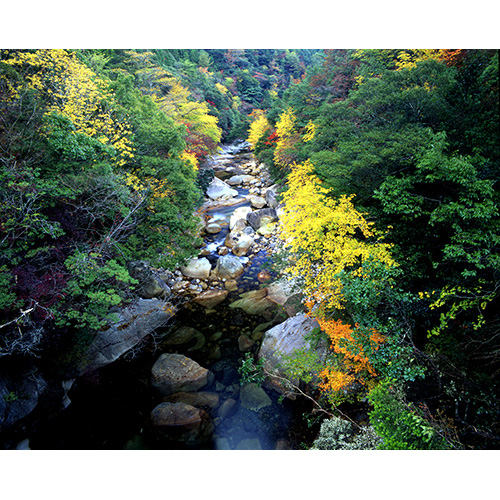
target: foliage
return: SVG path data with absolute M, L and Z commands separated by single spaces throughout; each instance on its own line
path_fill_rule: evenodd
M 249 130 L 249 134 L 247 139 L 254 149 L 259 141 L 265 133 L 271 129 L 271 126 L 267 119 L 262 111 L 255 113 L 255 117 L 250 126 Z
M 238 368 L 238 372 L 240 375 L 240 384 L 243 385 L 249 383 L 256 383 L 260 384 L 265 380 L 266 376 L 263 370 L 263 366 L 264 360 L 262 359 L 255 361 L 250 353 L 246 353 L 244 358 L 241 362 L 241 366 Z
M 65 292 L 68 297 L 67 301 L 64 305 L 64 316 L 56 318 L 56 326 L 75 326 L 79 328 L 88 328 L 92 330 L 96 330 L 104 326 L 107 320 L 113 319 L 110 309 L 122 303 L 129 289 L 128 285 L 138 282 L 131 278 L 126 268 L 119 265 L 115 260 L 109 260 L 103 263 L 97 254 L 85 254 L 77 251 L 64 262 L 70 276 Z
M 88 137 L 97 139 L 101 144 L 110 144 L 113 158 L 117 165 L 122 165 L 133 156 L 129 135 L 128 123 L 120 121 L 113 111 L 113 101 L 105 81 L 97 77 L 91 69 L 79 62 L 75 55 L 65 50 L 57 50 L 15 51 L 2 61 L 4 63 L 20 69 L 23 73 L 23 81 L 12 86 L 13 95 L 19 98 L 24 89 L 24 85 L 43 94 L 46 104 L 46 114 L 56 113 L 68 118 L 73 125 L 76 132 Z
M 380 445 L 382 440 L 375 432 L 371 426 L 363 427 L 358 431 L 352 422 L 336 417 L 332 417 L 322 422 L 319 434 L 313 443 L 311 450 L 376 450 Z
M 407 450 L 417 450 L 448 449 L 453 445 L 443 437 L 443 431 L 426 419 L 423 410 L 414 405 L 410 405 L 405 401 L 404 394 L 392 381 L 388 380 L 380 384 L 370 392 L 369 398 L 374 409 L 370 413 L 370 421 L 376 432 L 384 440 L 378 449 Z
M 377 236 L 372 223 L 367 222 L 351 203 L 352 197 L 341 197 L 338 201 L 328 197 L 328 192 L 313 173 L 313 164 L 307 161 L 294 166 L 288 180 L 288 190 L 283 194 L 284 212 L 281 219 L 282 229 L 282 237 L 293 256 L 289 270 L 290 276 L 300 278 L 304 285 L 304 292 L 307 300 L 317 304 L 321 303 L 324 310 L 342 309 L 342 285 L 339 274 L 347 268 L 360 277 L 366 272 L 362 264 L 370 258 L 375 258 L 390 267 L 396 265 L 389 252 L 390 246 L 376 239 L 372 241 L 369 240 Z
M 325 363 L 323 387 L 334 406 L 345 392 L 372 389 L 381 378 L 395 379 L 404 397 L 435 400 L 440 412 L 463 432 L 460 438 L 474 444 L 495 434 L 491 427 L 482 432 L 480 416 L 473 412 L 464 413 L 484 399 L 478 396 L 498 372 L 498 273 L 499 265 L 497 169 L 500 145 L 498 122 L 498 52 L 492 50 L 406 49 L 401 50 L 328 51 L 320 64 L 309 67 L 303 80 L 292 85 L 265 115 L 281 131 L 260 140 L 254 150 L 260 159 L 274 164 L 275 179 L 285 179 L 283 230 L 284 247 L 291 253 L 287 272 L 301 281 L 308 307 L 332 340 L 331 354 Z M 450 398 L 439 389 L 451 381 L 463 390 L 458 414 Z M 383 236 L 374 230 L 374 221 L 379 228 L 388 228 Z M 346 221 L 345 242 L 338 231 Z M 375 332 L 380 342 L 372 341 Z

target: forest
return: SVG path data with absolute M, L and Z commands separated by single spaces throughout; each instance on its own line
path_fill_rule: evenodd
M 327 343 L 327 356 L 318 356 L 316 349 L 298 351 L 288 363 L 288 376 L 313 404 L 316 435 L 306 447 L 325 450 L 487 450 L 500 448 L 500 293 L 500 234 L 499 201 L 500 150 L 498 49 L 133 49 L 25 50 L 1 49 L 0 54 L 0 394 L 0 433 L 16 433 L 24 421 L 8 423 L 11 409 L 22 397 L 9 381 L 12 373 L 34 367 L 52 381 L 74 377 L 97 331 L 108 328 L 119 310 L 136 299 L 142 288 L 129 263 L 139 261 L 169 273 L 197 255 L 201 246 L 199 208 L 214 174 L 206 164 L 222 145 L 246 141 L 257 161 L 266 166 L 278 191 L 280 245 L 270 264 L 272 272 L 290 280 L 302 296 L 303 311 L 319 325 L 311 334 L 310 344 Z M 262 368 L 255 358 L 245 366 L 255 374 Z

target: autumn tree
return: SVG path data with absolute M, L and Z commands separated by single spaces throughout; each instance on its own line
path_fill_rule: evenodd
M 249 130 L 249 134 L 247 139 L 250 143 L 254 150 L 259 141 L 265 133 L 271 130 L 271 125 L 262 110 L 257 110 L 252 113 L 253 120 L 250 126 Z

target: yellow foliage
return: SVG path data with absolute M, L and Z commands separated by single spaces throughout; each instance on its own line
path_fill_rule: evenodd
M 252 145 L 253 149 L 255 149 L 256 145 L 259 140 L 264 134 L 267 131 L 271 129 L 271 126 L 267 119 L 262 111 L 259 112 L 254 120 L 251 124 L 249 129 L 249 133 L 247 141 Z
M 189 152 L 185 150 L 181 155 L 181 159 L 182 159 L 190 163 L 193 169 L 193 171 L 197 172 L 198 171 L 199 163 L 197 158 L 195 154 L 191 152 Z
M 227 87 L 218 82 L 215 84 L 216 89 L 223 94 L 226 94 L 228 91 Z
M 117 154 L 116 164 L 123 165 L 133 156 L 132 144 L 129 138 L 131 133 L 129 124 L 118 120 L 111 110 L 102 105 L 104 101 L 113 104 L 112 95 L 106 82 L 100 78 L 89 68 L 80 62 L 73 53 L 60 49 L 44 50 L 32 52 L 14 52 L 4 63 L 14 66 L 27 68 L 25 79 L 30 87 L 45 94 L 49 103 L 47 113 L 56 112 L 68 117 L 75 126 L 77 132 L 85 134 L 113 147 Z
M 218 121 L 217 117 L 210 115 L 208 105 L 204 102 L 199 102 L 191 99 L 191 95 L 188 89 L 184 87 L 178 79 L 174 77 L 164 77 L 170 88 L 169 92 L 164 96 L 156 100 L 164 113 L 176 120 L 176 121 L 188 123 L 191 131 L 201 133 L 211 138 L 215 143 L 219 142 L 222 136 L 222 131 L 218 126 Z
M 317 126 L 310 120 L 306 126 L 305 129 L 305 133 L 303 139 L 304 142 L 308 142 L 314 139 L 317 128 Z
M 374 258 L 389 266 L 396 265 L 389 252 L 390 245 L 377 241 L 368 243 L 367 239 L 375 236 L 375 230 L 354 207 L 351 201 L 353 196 L 342 196 L 337 200 L 328 196 L 328 190 L 321 186 L 319 178 L 313 174 L 313 164 L 308 160 L 302 164 L 294 165 L 288 179 L 288 190 L 283 194 L 284 210 L 281 219 L 283 238 L 294 257 L 288 271 L 290 276 L 302 278 L 304 285 L 304 293 L 308 300 L 317 304 L 321 303 L 329 309 L 343 309 L 343 295 L 339 273 L 344 270 L 348 270 L 359 276 L 365 276 L 367 271 L 363 269 L 363 263 L 370 258 Z
M 413 49 L 411 50 L 403 50 L 398 54 L 396 62 L 396 66 L 398 70 L 406 68 L 411 68 L 415 67 L 417 62 L 432 59 L 440 60 L 443 55 L 443 50 L 439 49 Z
M 294 146 L 300 140 L 298 132 L 296 128 L 296 118 L 292 108 L 287 108 L 280 116 L 279 120 L 276 125 L 276 132 L 277 138 L 276 147 L 274 153 L 274 164 L 280 167 L 288 167 L 295 161 Z

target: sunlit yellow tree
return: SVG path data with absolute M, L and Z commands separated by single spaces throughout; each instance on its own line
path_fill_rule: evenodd
M 295 162 L 297 158 L 295 146 L 300 140 L 300 135 L 297 128 L 297 122 L 295 114 L 292 108 L 288 108 L 281 114 L 276 126 L 276 132 L 277 138 L 276 147 L 274 151 L 274 164 L 281 169 L 287 169 Z
M 61 114 L 72 122 L 76 133 L 81 133 L 111 147 L 114 154 L 113 161 L 118 165 L 123 165 L 133 157 L 130 128 L 127 122 L 118 118 L 113 111 L 113 98 L 106 82 L 78 60 L 74 53 L 60 49 L 53 50 L 14 51 L 3 62 L 24 71 L 24 82 L 39 93 L 46 102 L 46 115 Z M 13 92 L 19 94 L 22 83 Z
M 253 120 L 249 128 L 248 142 L 251 144 L 254 150 L 259 140 L 264 134 L 272 128 L 263 111 L 261 110 L 254 110 L 250 116 Z

